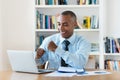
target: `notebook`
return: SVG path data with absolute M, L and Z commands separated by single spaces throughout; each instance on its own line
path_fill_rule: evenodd
M 12 68 L 13 71 L 21 72 L 36 73 L 40 73 L 53 72 L 54 70 L 40 69 L 38 69 L 36 64 L 34 56 L 35 54 L 36 53 L 32 51 L 18 50 L 7 50 L 7 53 L 9 58 L 10 64 Z

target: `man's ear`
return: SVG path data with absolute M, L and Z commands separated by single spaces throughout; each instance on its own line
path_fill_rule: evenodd
M 75 27 L 78 26 L 77 21 L 75 21 L 74 24 Z

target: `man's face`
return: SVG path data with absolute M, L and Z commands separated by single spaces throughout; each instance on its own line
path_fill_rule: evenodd
M 70 15 L 60 15 L 58 18 L 58 23 L 57 21 L 58 25 L 58 30 L 59 30 L 62 37 L 65 38 L 69 38 L 73 33 L 75 26 L 75 22 Z

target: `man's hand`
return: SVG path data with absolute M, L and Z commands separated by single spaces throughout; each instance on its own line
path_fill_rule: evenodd
M 43 49 L 39 48 L 38 47 L 37 52 L 36 59 L 38 59 L 43 55 L 45 51 Z
M 49 50 L 54 52 L 56 50 L 57 46 L 52 40 L 48 45 L 48 48 Z

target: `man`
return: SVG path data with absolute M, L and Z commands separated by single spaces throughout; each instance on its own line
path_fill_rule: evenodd
M 55 34 L 44 39 L 44 40 L 40 47 L 38 48 L 36 58 L 36 62 L 42 64 L 44 64 L 47 60 L 49 63 L 48 68 L 51 69 L 58 69 L 59 66 L 62 66 L 78 68 L 84 68 L 86 63 L 87 63 L 88 58 L 90 50 L 90 45 L 87 40 L 86 40 L 82 37 L 81 36 L 74 33 L 74 29 L 77 25 L 77 19 L 75 14 L 71 11 L 66 11 L 62 12 L 58 18 L 58 27 L 59 33 Z M 65 41 L 67 40 L 67 46 L 65 42 Z M 65 47 L 66 49 L 66 50 L 64 49 Z

